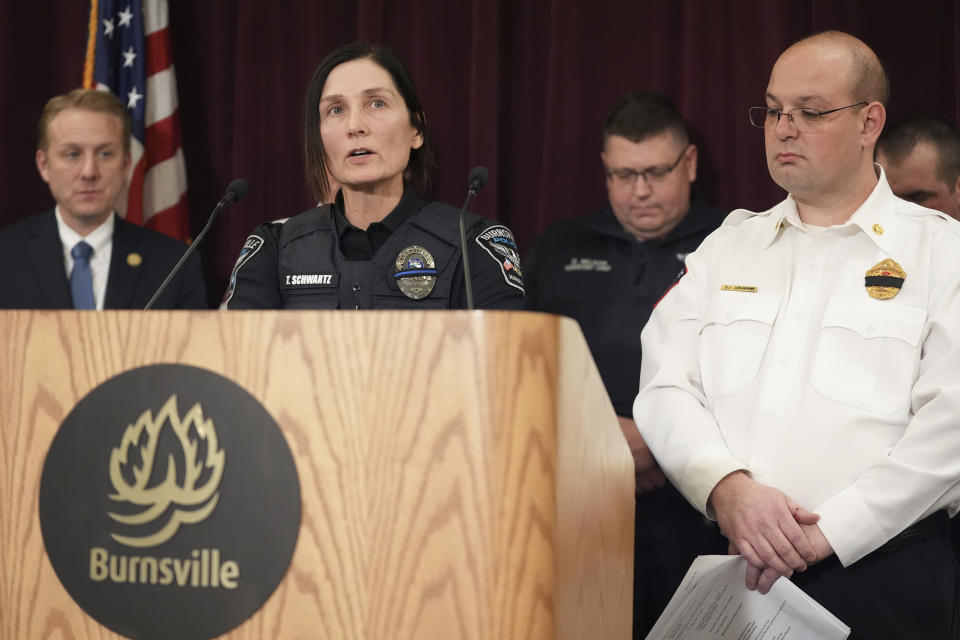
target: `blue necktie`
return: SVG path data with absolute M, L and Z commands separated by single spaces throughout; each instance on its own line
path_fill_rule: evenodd
M 92 283 L 92 275 L 89 259 L 93 252 L 93 248 L 84 241 L 79 241 L 71 250 L 71 255 L 75 261 L 70 277 L 70 288 L 75 309 L 96 309 Z

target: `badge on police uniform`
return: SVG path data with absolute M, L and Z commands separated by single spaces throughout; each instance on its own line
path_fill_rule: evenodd
M 865 285 L 866 291 L 872 298 L 885 300 L 895 297 L 899 292 L 906 278 L 906 274 L 897 262 L 888 258 L 870 268 L 865 275 Z
M 399 253 L 395 262 L 395 279 L 401 291 L 409 298 L 416 300 L 422 299 L 431 293 L 435 285 L 438 272 L 435 267 L 435 262 L 433 257 L 425 248 L 415 245 L 404 249 Z

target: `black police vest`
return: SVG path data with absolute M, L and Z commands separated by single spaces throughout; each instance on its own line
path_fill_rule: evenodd
M 325 205 L 301 214 L 282 225 L 278 240 L 280 289 L 283 309 L 441 309 L 459 306 L 459 301 L 451 299 L 453 289 L 461 290 L 454 278 L 461 256 L 459 237 L 458 210 L 442 203 L 431 203 L 405 221 L 368 261 L 347 260 L 340 251 L 331 206 Z M 433 258 L 437 274 L 433 290 L 421 300 L 411 299 L 402 292 L 395 278 L 397 257 L 403 250 L 414 246 L 423 247 Z M 483 222 L 484 218 L 468 212 L 465 216 L 465 226 L 469 229 Z

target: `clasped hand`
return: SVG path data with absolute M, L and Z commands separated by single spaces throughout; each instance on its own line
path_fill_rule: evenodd
M 794 571 L 804 571 L 809 566 L 831 555 L 834 551 L 816 523 L 820 516 L 802 508 L 784 493 L 754 480 L 741 470 L 727 476 L 714 487 L 709 500 L 717 516 L 718 524 L 730 543 L 730 554 L 741 554 L 747 560 L 746 587 L 766 594 L 779 576 L 790 577 Z

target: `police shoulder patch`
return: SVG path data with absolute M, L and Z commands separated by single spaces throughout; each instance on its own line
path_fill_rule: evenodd
M 477 244 L 485 250 L 498 265 L 506 284 L 524 292 L 524 287 L 518 249 L 512 233 L 506 226 L 497 224 L 489 227 L 482 231 L 476 238 Z
M 246 240 L 236 261 L 229 280 L 229 284 L 223 300 L 222 306 L 226 306 L 234 294 L 238 272 L 241 267 L 255 255 L 264 244 L 264 239 L 256 234 L 251 234 Z

